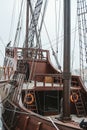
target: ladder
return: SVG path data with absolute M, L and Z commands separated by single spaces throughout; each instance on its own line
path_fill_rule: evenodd
M 78 23 L 79 36 L 79 40 L 80 54 L 80 74 L 82 77 L 84 81 L 85 74 L 84 76 L 85 61 L 87 64 L 87 41 L 86 43 L 87 39 L 87 0 L 77 0 L 77 9 Z
M 13 101 L 18 103 L 21 97 L 21 91 L 23 87 L 24 77 L 25 79 L 25 74 L 18 73 L 18 74 L 14 76 L 16 81 L 17 81 L 18 86 L 15 88 L 15 91 L 12 99 Z
M 75 103 L 76 110 L 77 112 L 77 116 L 79 117 L 86 116 L 86 112 L 85 108 L 81 94 L 80 90 L 74 90 L 73 89 L 72 94 L 75 93 L 78 95 L 78 99 Z
M 13 79 L 13 81 L 17 82 L 15 83 L 17 84 L 13 86 L 16 86 L 14 92 L 12 99 L 14 102 L 19 103 L 21 96 L 22 93 L 20 92 L 22 92 L 23 84 L 25 80 L 26 74 L 26 68 L 25 63 L 27 63 L 23 60 L 18 60 L 17 63 L 17 69 L 14 74 Z
M 33 90 L 28 90 L 28 92 L 25 92 L 24 101 L 24 106 L 28 109 L 36 113 L 38 113 L 38 111 L 36 99 L 35 91 Z

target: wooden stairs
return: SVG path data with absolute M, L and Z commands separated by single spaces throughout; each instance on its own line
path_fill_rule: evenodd
M 77 101 L 73 102 L 75 103 L 76 113 L 77 111 L 77 116 L 80 117 L 86 116 L 86 112 L 84 104 L 81 93 L 79 89 L 75 90 L 73 90 L 72 93 L 73 96 L 74 94 L 78 95 L 77 99 L 78 97 Z

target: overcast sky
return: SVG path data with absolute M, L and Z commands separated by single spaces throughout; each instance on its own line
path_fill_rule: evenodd
M 4 49 L 7 43 L 8 43 L 10 39 L 9 38 L 10 28 L 11 24 L 12 14 L 13 9 L 14 1 L 17 3 L 18 1 L 18 3 L 15 8 L 16 8 L 16 10 L 18 9 L 19 5 L 18 5 L 20 1 L 21 0 L 0 0 L 0 53 L 1 51 L 0 56 L 0 65 L 3 65 L 3 63 Z M 47 9 L 48 13 L 45 14 L 48 15 L 46 19 L 45 22 L 48 22 L 48 28 L 49 32 L 51 32 L 50 37 L 52 37 L 51 41 L 53 39 L 55 39 L 53 32 L 51 31 L 49 30 L 52 30 L 53 23 L 53 19 L 54 17 L 52 16 L 53 12 L 52 9 L 55 7 L 53 3 L 54 3 L 54 0 L 49 0 L 48 3 Z M 71 0 L 71 6 L 72 4 L 71 9 L 72 13 L 70 14 L 72 14 L 71 19 L 72 25 L 72 29 L 75 28 L 76 10 L 76 0 Z M 49 21 L 47 19 L 50 19 L 50 23 L 49 25 Z M 64 0 L 61 0 L 61 4 L 62 2 Z M 72 42 L 74 41 L 72 37 Z M 60 0 L 55 0 L 58 1 Z M 73 36 L 74 38 L 74 33 Z M 49 41 L 45 42 L 46 43 Z M 50 25 L 51 23 L 51 27 Z M 63 13 L 62 14 L 63 16 Z

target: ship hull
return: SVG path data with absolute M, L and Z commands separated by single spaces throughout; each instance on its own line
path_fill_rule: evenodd
M 43 130 L 56 130 L 56 128 L 60 130 L 80 130 L 79 124 L 74 122 L 75 121 L 69 120 L 65 122 L 64 121 L 57 118 L 58 117 L 59 117 L 58 115 L 50 116 L 42 116 L 39 114 L 37 114 L 25 108 L 23 104 L 22 103 L 21 101 L 20 104 L 15 103 L 8 99 L 5 102 L 4 100 L 3 106 L 4 110 L 3 111 L 2 117 L 3 125 L 5 129 L 6 130 L 19 130 L 17 129 L 26 130 L 40 130 L 38 129 Z

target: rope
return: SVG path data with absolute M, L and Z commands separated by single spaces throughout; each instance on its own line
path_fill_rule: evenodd
M 46 11 L 47 7 L 48 0 L 45 0 L 44 9 L 43 10 L 43 14 L 41 13 L 42 18 L 39 30 L 39 38 L 40 36 L 40 35 L 43 23 Z
M 56 38 L 56 52 L 58 52 L 58 46 L 57 33 L 57 9 L 56 4 L 56 0 L 55 1 L 55 22 L 56 28 L 55 26 Z
M 48 118 L 56 129 L 56 130 L 60 130 L 59 129 L 51 118 L 52 117 L 48 117 Z
M 48 38 L 51 48 L 53 54 L 56 61 L 57 65 L 59 69 L 60 71 L 61 69 L 61 68 L 58 61 L 57 56 L 52 46 L 52 45 L 48 32 L 44 21 L 44 25 Z
M 0 88 L 4 88 L 4 86 L 2 85 L 0 85 Z M 8 82 L 4 84 L 4 85 L 8 84 Z
M 39 29 L 38 30 L 38 36 L 40 44 L 40 46 L 39 44 L 40 48 L 42 48 L 41 39 L 40 35 L 41 33 L 43 23 L 45 15 L 46 10 L 47 8 L 48 0 L 45 0 L 44 8 L 43 11 L 43 15 L 41 11 L 41 17 L 42 17 Z
M 87 26 L 86 28 L 87 21 L 86 14 L 87 16 L 86 7 L 86 0 L 83 1 L 77 0 L 77 8 L 78 22 L 79 28 L 78 26 L 79 32 L 79 41 L 80 55 L 80 74 L 82 77 L 84 82 L 84 71 L 83 71 L 85 67 L 84 58 L 85 60 L 86 56 L 85 58 L 83 53 L 85 53 L 85 57 L 86 55 L 86 49 L 84 50 L 82 49 L 84 45 L 87 49 L 86 41 L 87 37 Z
M 44 23 L 43 21 L 44 25 L 47 35 L 49 41 L 52 51 L 54 51 L 52 45 L 50 38 L 48 33 L 47 28 L 45 24 L 45 21 Z
M 15 38 L 13 47 L 14 46 L 16 46 L 16 41 L 20 27 L 20 20 L 22 12 L 23 4 L 23 0 L 22 0 L 21 5 L 20 13 L 19 16 L 19 20 L 17 26 Z
M 52 42 L 54 42 L 58 39 L 59 39 L 58 42 L 59 42 L 63 41 L 64 37 L 64 35 L 62 35 L 56 39 L 51 40 L 51 43 L 54 43 L 51 45 L 55 46 L 57 44 Z M 77 30 L 78 32 L 78 26 L 75 28 L 73 28 L 71 34 L 76 32 Z M 48 43 L 46 43 L 42 46 L 45 47 L 47 46 L 49 49 L 48 45 L 49 47 Z
M 0 106 L 1 109 L 3 109 L 13 112 L 21 114 L 28 114 L 30 113 L 26 112 L 16 110 L 10 109 L 6 107 Z
M 14 16 L 15 6 L 15 0 L 14 0 L 12 13 L 11 23 L 10 27 L 9 36 L 9 40 L 7 41 L 12 41 L 10 39 L 10 35 L 12 35 L 13 29 L 12 31 L 13 27 L 12 29 L 13 24 L 12 26 L 14 20 Z
M 75 48 L 76 36 L 76 32 L 75 30 L 74 40 L 74 44 L 72 52 L 72 67 L 71 67 L 73 70 L 74 58 L 74 52 Z M 75 27 L 76 29 L 77 21 L 77 13 L 76 15 L 76 23 Z
M 59 44 L 57 37 L 58 36 L 59 37 L 60 23 L 59 25 L 60 21 L 60 17 L 61 5 L 61 0 L 59 2 L 59 11 L 58 24 L 57 23 L 57 11 L 56 2 L 58 1 L 55 0 L 55 21 L 56 29 L 55 27 L 56 31 L 55 29 L 56 33 L 56 53 L 58 53 L 58 42 Z M 57 24 L 58 26 L 58 31 L 57 28 Z

